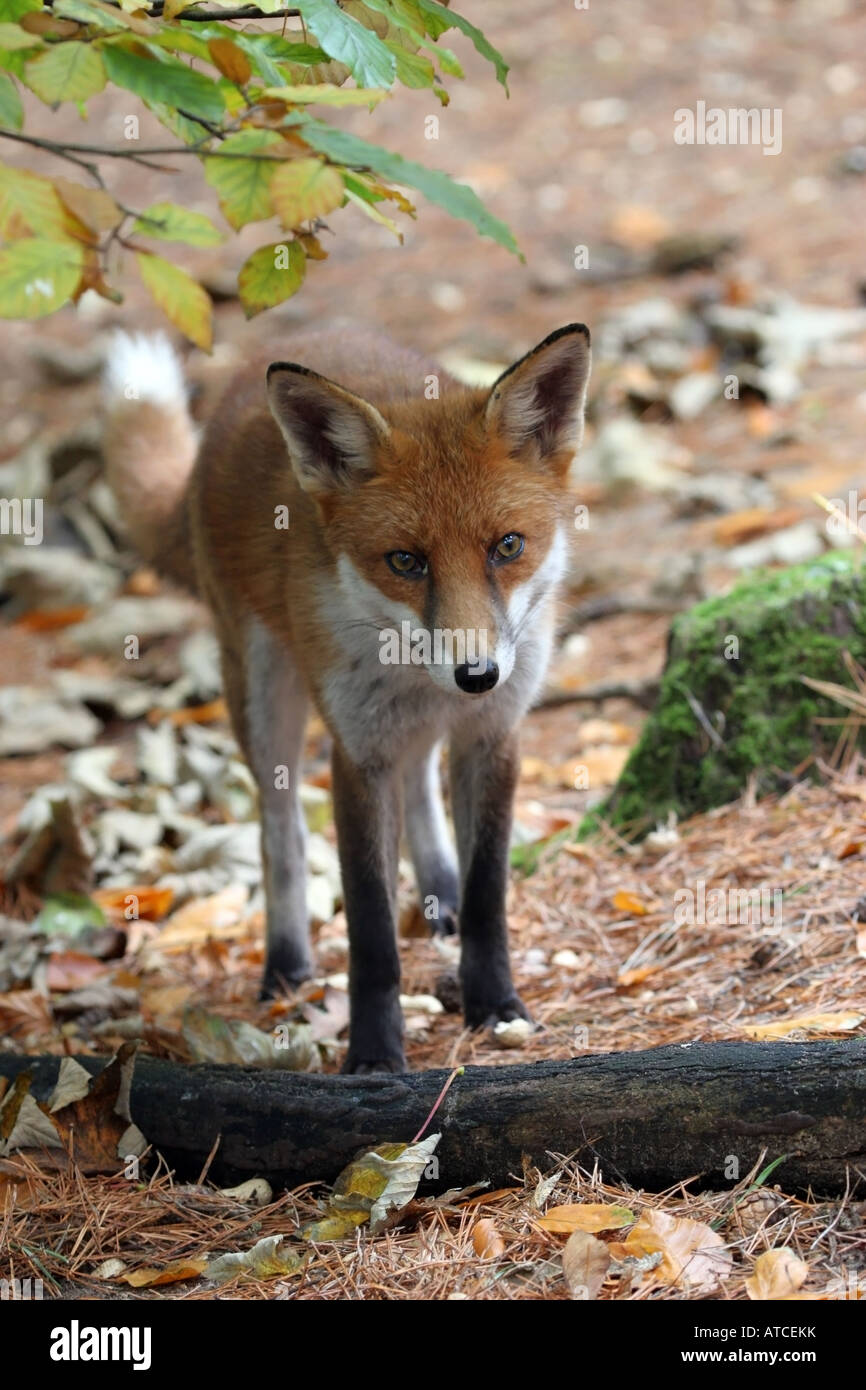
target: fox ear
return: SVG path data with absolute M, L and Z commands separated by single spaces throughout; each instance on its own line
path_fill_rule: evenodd
M 377 410 L 367 402 L 324 377 L 297 364 L 277 362 L 268 367 L 267 384 L 270 409 L 285 439 L 294 471 L 302 488 L 312 492 L 351 488 L 375 472 L 375 447 L 389 438 L 389 427 Z
M 533 445 L 541 462 L 565 453 L 571 456 L 580 445 L 583 431 L 583 413 L 591 362 L 590 332 L 583 324 L 571 324 L 553 333 L 499 377 L 491 389 L 485 412 L 486 421 L 506 442 L 513 455 Z

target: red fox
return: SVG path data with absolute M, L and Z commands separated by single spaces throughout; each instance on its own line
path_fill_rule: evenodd
M 105 378 L 107 472 L 133 540 L 151 562 L 198 593 L 213 610 L 232 725 L 259 787 L 267 918 L 264 998 L 310 977 L 312 961 L 305 901 L 305 836 L 297 783 L 309 700 L 315 703 L 333 738 L 332 789 L 350 947 L 350 1037 L 345 1072 L 405 1071 L 394 904 L 403 823 L 422 900 L 438 931 L 460 930 L 463 1013 L 472 1028 L 528 1015 L 511 982 L 505 909 L 513 796 L 518 772 L 516 729 L 543 681 L 552 642 L 553 601 L 567 561 L 569 466 L 580 441 L 590 361 L 589 331 L 574 323 L 552 334 L 485 389 L 462 386 L 433 363 L 367 331 L 316 331 L 282 344 L 292 361 L 254 360 L 235 378 L 197 441 L 179 363 L 165 338 L 117 336 Z M 440 792 L 439 753 L 447 737 L 456 856 L 452 850 Z

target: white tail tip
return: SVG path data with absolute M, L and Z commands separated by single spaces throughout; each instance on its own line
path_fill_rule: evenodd
M 103 377 L 104 402 L 108 408 L 125 401 L 147 401 L 168 407 L 187 408 L 187 395 L 182 365 L 168 338 L 162 333 L 132 334 L 117 329 L 111 336 L 107 344 Z

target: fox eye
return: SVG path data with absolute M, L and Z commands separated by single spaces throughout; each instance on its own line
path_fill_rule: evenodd
M 402 577 L 411 578 L 419 578 L 427 574 L 427 561 L 409 552 L 401 551 L 395 551 L 386 554 L 385 559 L 392 571 Z
M 509 533 L 501 539 L 494 548 L 491 557 L 495 564 L 514 560 L 523 552 L 525 544 L 524 537 L 516 533 Z

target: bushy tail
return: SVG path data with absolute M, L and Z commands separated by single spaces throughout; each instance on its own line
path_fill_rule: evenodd
M 196 582 L 188 523 L 187 489 L 197 450 L 196 430 L 189 413 L 182 366 L 167 338 L 161 334 L 144 335 L 116 332 L 109 346 L 103 381 L 105 420 L 103 443 L 108 481 L 116 497 L 129 536 L 147 561 L 178 582 L 194 590 Z

